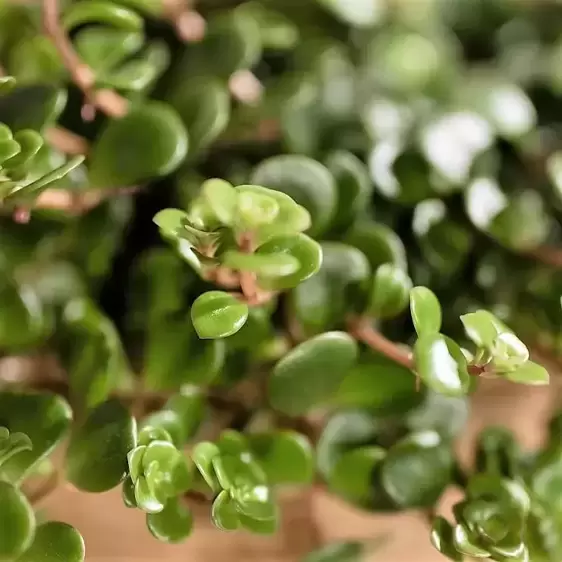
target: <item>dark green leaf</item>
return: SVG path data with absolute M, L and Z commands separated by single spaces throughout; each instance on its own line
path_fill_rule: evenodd
M 250 445 L 257 459 L 266 472 L 268 484 L 308 484 L 312 482 L 314 471 L 314 460 L 312 447 L 310 442 L 305 436 L 293 431 L 286 430 L 268 434 L 258 434 L 250 436 Z
M 67 30 L 89 23 L 102 24 L 122 29 L 126 31 L 140 31 L 143 27 L 143 20 L 141 16 L 129 9 L 111 2 L 100 0 L 92 0 L 87 2 L 81 2 L 70 5 L 65 11 L 62 23 Z
M 192 533 L 193 525 L 193 516 L 190 510 L 181 504 L 180 498 L 170 498 L 162 511 L 158 513 L 149 513 L 146 517 L 146 523 L 149 530 L 154 537 L 162 542 L 176 544 L 184 541 Z
M 447 444 L 442 442 L 438 433 L 431 431 L 427 431 L 409 436 L 391 448 L 383 462 L 381 476 L 384 489 L 396 504 L 403 507 L 429 507 L 434 505 L 450 482 L 452 478 L 453 458 Z
M 251 183 L 284 192 L 309 211 L 312 218 L 311 234 L 317 235 L 326 229 L 335 212 L 337 203 L 337 189 L 334 179 L 328 169 L 318 162 L 302 155 L 279 155 L 263 161 L 254 171 L 251 178 Z
M 191 316 L 196 332 L 201 339 L 211 339 L 228 337 L 240 330 L 246 321 L 248 316 L 248 305 L 240 301 L 230 294 L 220 291 L 210 291 L 198 297 L 193 304 L 191 310 Z
M 22 492 L 11 484 L 6 482 L 0 481 L 0 560 L 10 561 L 15 559 L 31 546 L 35 532 L 35 516 L 32 507 Z
M 456 562 L 462 562 L 462 556 L 455 548 L 453 541 L 453 527 L 442 517 L 439 516 L 434 518 L 431 531 L 430 539 L 433 546 L 442 554 L 446 557 Z
M 381 319 L 397 316 L 407 307 L 412 286 L 411 280 L 404 270 L 395 265 L 389 264 L 383 264 L 376 270 L 371 287 L 367 313 L 373 317 Z
M 188 137 L 179 117 L 171 107 L 159 102 L 152 101 L 133 108 L 122 118 L 110 121 L 98 136 L 90 154 L 89 177 L 92 187 L 103 188 L 114 188 L 118 186 L 129 186 L 159 176 L 168 174 L 175 170 L 186 156 L 188 147 Z
M 456 549 L 465 555 L 477 558 L 487 558 L 490 556 L 490 552 L 481 548 L 472 542 L 468 531 L 463 525 L 457 524 L 453 530 L 453 542 Z
M 239 517 L 241 527 L 255 534 L 264 535 L 273 535 L 279 530 L 279 518 L 278 514 L 269 519 L 256 519 L 248 516 L 240 512 Z
M 136 425 L 135 420 L 121 403 L 114 398 L 101 404 L 92 411 L 81 425 L 72 435 L 67 453 L 66 472 L 68 480 L 78 488 L 88 492 L 102 492 L 115 487 L 123 480 L 127 472 L 127 453 L 136 446 Z
M 0 393 L 0 423 L 12 432 L 20 432 L 26 434 L 30 439 L 33 446 L 31 450 L 22 452 L 8 460 L 1 468 L 0 473 L 3 479 L 16 483 L 21 482 L 26 474 L 28 473 L 52 452 L 65 436 L 70 425 L 72 417 L 72 412 L 68 404 L 62 397 L 49 393 L 37 393 L 21 394 L 4 391 Z
M 310 409 L 330 399 L 337 390 L 357 358 L 358 348 L 355 340 L 345 333 L 341 332 L 329 332 L 315 337 L 301 344 L 292 350 L 276 364 L 269 381 L 269 398 L 273 407 L 290 415 L 304 414 Z M 307 389 L 306 393 L 302 391 L 303 387 Z
M 347 541 L 345 542 L 337 542 L 324 546 L 302 558 L 301 562 L 363 562 L 366 552 L 365 545 L 357 541 Z
M 59 522 L 47 522 L 38 526 L 36 530 L 32 545 L 22 556 L 18 558 L 18 562 L 36 562 L 40 560 L 43 562 L 59 562 L 63 560 L 66 562 L 83 562 L 85 559 L 85 547 L 83 538 L 75 528 L 65 523 Z

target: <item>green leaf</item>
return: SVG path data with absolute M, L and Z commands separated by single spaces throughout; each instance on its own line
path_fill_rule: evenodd
M 346 541 L 344 542 L 335 542 L 322 547 L 306 555 L 300 562 L 363 562 L 367 553 L 364 544 L 358 541 Z
M 291 235 L 277 236 L 271 238 L 257 250 L 255 256 L 285 256 L 285 259 L 291 258 L 290 263 L 296 263 L 296 267 L 292 272 L 286 271 L 279 275 L 273 275 L 269 272 L 264 271 L 258 272 L 260 286 L 268 289 L 281 290 L 294 287 L 313 276 L 320 268 L 322 261 L 322 247 L 315 241 L 303 233 Z
M 420 404 L 424 398 L 424 394 L 416 391 L 414 375 L 411 370 L 400 365 L 383 356 L 369 352 L 362 354 L 358 362 L 349 372 L 340 386 L 334 398 L 334 404 L 346 407 L 363 407 L 382 415 L 395 414 L 401 414 Z
M 118 400 L 111 399 L 96 407 L 76 430 L 71 437 L 67 453 L 66 466 L 67 479 L 80 490 L 99 493 L 114 488 L 124 479 L 127 473 L 127 453 L 136 446 L 136 421 Z
M 149 530 L 154 537 L 162 542 L 174 544 L 182 542 L 192 534 L 193 524 L 193 516 L 190 510 L 181 504 L 179 498 L 170 498 L 162 511 L 158 513 L 149 513 L 146 517 L 146 523 Z
M 479 472 L 483 472 L 509 478 L 517 478 L 519 471 L 519 463 L 520 453 L 518 445 L 512 432 L 502 427 L 487 427 L 479 434 L 476 446 L 476 457 L 475 464 Z
M 256 458 L 267 474 L 267 481 L 271 484 L 308 484 L 312 482 L 314 474 L 314 460 L 313 451 L 310 441 L 303 435 L 293 431 L 285 430 L 274 433 L 250 435 L 250 446 Z
M 271 519 L 256 519 L 248 516 L 240 512 L 239 517 L 241 527 L 255 534 L 264 535 L 273 535 L 279 530 L 279 516 L 277 512 Z
M 242 197 L 242 204 L 244 204 L 244 197 L 254 196 L 272 198 L 277 204 L 278 210 L 274 220 L 271 224 L 264 224 L 255 229 L 256 241 L 259 245 L 264 243 L 274 236 L 292 235 L 307 230 L 311 224 L 311 215 L 305 207 L 300 205 L 288 195 L 277 190 L 255 185 L 240 185 L 235 188 L 240 192 L 239 197 Z
M 490 352 L 492 356 L 492 362 L 497 371 L 502 372 L 509 372 L 517 369 L 526 364 L 529 358 L 529 352 L 524 343 L 520 340 L 511 332 L 505 332 L 498 335 Z
M 274 279 L 287 277 L 301 269 L 300 262 L 292 255 L 279 252 L 247 254 L 238 251 L 230 250 L 221 256 L 221 260 L 222 264 L 229 268 L 241 271 L 253 272 L 259 275 Z
M 190 75 L 188 84 L 180 83 L 173 91 L 169 99 L 170 103 L 177 111 L 188 132 L 190 141 L 190 151 L 194 155 L 214 142 L 226 128 L 230 119 L 231 103 L 228 88 L 214 77 L 194 77 Z
M 92 68 L 97 73 L 102 74 L 113 69 L 129 57 L 135 54 L 142 47 L 144 39 L 143 33 L 138 31 L 131 31 L 106 27 L 89 26 L 81 29 L 77 32 L 73 40 L 74 45 L 83 62 Z
M 284 356 L 274 367 L 269 383 L 269 399 L 273 407 L 289 415 L 300 415 L 330 399 L 340 386 L 348 371 L 354 364 L 358 355 L 358 347 L 356 341 L 346 333 L 340 332 L 329 332 L 315 337 L 299 345 Z M 306 392 L 301 391 L 306 387 Z
M 386 263 L 390 263 L 407 271 L 407 261 L 405 248 L 403 243 L 396 233 L 385 225 L 376 223 L 372 221 L 361 220 L 356 223 L 347 234 L 345 238 L 345 242 L 359 249 L 367 258 L 374 272 L 382 265 Z
M 85 559 L 85 547 L 83 538 L 75 528 L 65 523 L 59 522 L 47 522 L 38 526 L 36 530 L 32 545 L 24 554 L 17 559 L 17 562 L 36 562 L 40 560 L 43 562 L 59 562 L 63 560 L 66 562 L 83 562 Z
M 183 229 L 184 222 L 188 220 L 188 214 L 178 209 L 163 209 L 156 214 L 153 218 L 154 223 L 167 234 L 174 236 L 178 236 L 178 232 Z
M 453 530 L 453 542 L 456 549 L 465 555 L 477 558 L 487 558 L 490 556 L 490 552 L 481 548 L 473 543 L 469 534 L 469 532 L 463 525 L 457 524 Z
M 417 372 L 426 385 L 432 389 L 448 396 L 461 396 L 467 393 L 470 385 L 470 377 L 468 373 L 466 359 L 456 343 L 443 335 L 430 332 L 422 332 L 414 347 L 414 360 Z
M 214 492 L 221 488 L 219 488 L 215 471 L 213 467 L 213 459 L 220 457 L 220 450 L 215 444 L 208 442 L 199 442 L 194 448 L 191 454 L 191 458 L 208 485 Z
M 122 118 L 109 121 L 105 128 L 99 134 L 90 154 L 89 176 L 91 186 L 99 188 L 114 188 L 120 186 L 129 186 L 159 176 L 167 175 L 176 169 L 186 156 L 188 147 L 188 138 L 184 127 L 175 111 L 169 106 L 161 102 L 151 101 L 139 106 L 135 106 Z
M 128 466 L 131 479 L 135 482 L 143 473 L 143 465 L 142 461 L 146 450 L 146 445 L 142 445 L 136 447 L 127 453 L 127 458 Z
M 248 314 L 248 305 L 240 301 L 230 294 L 220 291 L 210 291 L 199 296 L 192 305 L 191 312 L 191 316 L 195 330 L 201 339 L 207 339 L 222 338 L 230 336 L 239 331 L 247 320 Z
M 211 179 L 204 182 L 201 186 L 202 196 L 221 224 L 229 226 L 232 225 L 236 217 L 237 206 L 238 202 L 238 193 L 230 183 L 220 179 Z
M 24 451 L 31 451 L 33 447 L 31 440 L 25 433 L 11 433 L 5 428 L 0 428 L 7 432 L 8 434 L 0 439 L 0 466 L 7 462 L 10 458 Z
M 0 560 L 10 561 L 16 559 L 31 546 L 35 532 L 35 517 L 33 509 L 23 493 L 11 484 L 6 482 L 0 481 Z
M 549 384 L 549 373 L 545 368 L 538 364 L 531 361 L 528 361 L 514 371 L 506 372 L 504 377 L 513 382 L 529 385 L 545 385 Z
M 394 445 L 388 452 L 383 462 L 381 472 L 381 482 L 386 492 L 398 506 L 411 508 L 416 507 L 429 507 L 435 504 L 452 479 L 453 457 L 448 445 L 442 442 L 440 435 L 433 431 L 427 431 L 411 435 Z
M 219 448 L 222 455 L 233 455 L 238 456 L 248 452 L 249 450 L 249 444 L 246 436 L 235 430 L 227 429 L 221 432 L 217 445 Z
M 255 486 L 248 485 L 240 487 L 232 488 L 230 492 L 237 510 L 240 514 L 248 518 L 262 521 L 276 519 L 278 515 L 278 509 L 271 494 L 271 490 L 264 484 L 260 484 Z M 244 521 L 241 517 L 241 522 L 244 526 Z
M 511 331 L 502 322 L 489 312 L 484 310 L 479 310 L 475 312 L 462 315 L 460 318 L 467 335 L 477 346 L 491 349 L 498 335 L 502 333 Z
M 302 155 L 278 155 L 265 160 L 255 169 L 251 177 L 251 182 L 256 185 L 267 187 L 285 193 L 309 211 L 312 218 L 311 235 L 318 235 L 326 229 L 336 210 L 337 200 L 337 188 L 333 177 L 327 168 L 318 162 Z
M 55 86 L 32 84 L 34 85 L 16 87 L 7 94 L 0 96 L 0 122 L 8 126 L 14 133 L 20 130 L 29 129 L 40 131 L 54 123 L 65 108 L 67 100 L 67 94 L 66 89 L 60 89 Z
M 254 489 L 254 487 L 266 485 L 266 474 L 253 458 L 247 456 L 247 454 L 225 454 L 223 455 L 214 457 L 212 460 L 214 470 L 221 487 L 225 489 L 232 489 L 234 494 L 234 489 Z
M 366 412 L 359 410 L 350 410 L 337 413 L 331 417 L 325 425 L 318 441 L 317 450 L 317 469 L 325 480 L 330 480 L 332 472 L 339 459 L 346 451 L 363 446 L 365 444 L 374 440 L 380 428 L 375 419 Z
M 132 479 L 129 477 L 123 482 L 122 489 L 122 498 L 124 505 L 128 508 L 137 508 L 138 506 L 137 501 L 135 495 L 135 485 Z
M 164 441 L 168 442 L 173 443 L 173 440 L 170 434 L 162 427 L 154 427 L 147 425 L 142 427 L 138 434 L 137 441 L 139 446 L 146 446 L 155 441 Z
M 72 4 L 65 10 L 62 22 L 63 27 L 68 31 L 76 27 L 89 23 L 100 24 L 111 26 L 128 31 L 139 31 L 143 29 L 143 19 L 136 12 L 112 2 L 108 2 L 101 0 L 89 0 L 91 1 Z
M 379 319 L 390 318 L 398 315 L 407 307 L 412 286 L 411 280 L 404 270 L 395 265 L 389 264 L 384 264 L 379 267 L 375 273 L 371 287 L 367 313 L 371 316 Z
M 370 507 L 372 496 L 372 482 L 375 468 L 381 464 L 386 454 L 382 448 L 374 446 L 367 446 L 352 450 L 343 454 L 336 463 L 331 474 L 328 482 L 330 490 L 346 499 L 348 501 L 359 506 Z
M 265 225 L 268 225 L 274 222 L 279 214 L 280 209 L 278 201 L 269 195 L 262 193 L 247 190 L 241 191 L 239 190 L 238 195 L 236 213 L 237 211 L 236 228 L 239 232 L 251 232 Z
M 410 307 L 412 319 L 418 336 L 426 334 L 434 334 L 439 332 L 441 328 L 442 318 L 441 306 L 435 294 L 428 288 L 419 286 L 410 290 Z
M 462 557 L 453 544 L 453 528 L 447 520 L 440 516 L 436 516 L 433 521 L 430 538 L 431 543 L 435 548 L 439 552 L 446 557 L 456 562 L 462 562 Z
M 213 522 L 216 527 L 223 531 L 233 531 L 238 529 L 240 525 L 239 515 L 236 510 L 228 491 L 222 490 L 218 495 L 213 502 L 212 506 L 211 517 Z
M 344 227 L 349 225 L 353 220 L 370 202 L 370 198 L 373 192 L 373 186 L 366 168 L 362 161 L 350 152 L 340 150 L 330 154 L 324 163 L 334 177 L 338 194 L 337 211 L 332 223 L 332 228 Z
M 0 393 L 0 417 L 2 425 L 8 427 L 12 433 L 25 433 L 32 442 L 32 449 L 20 452 L 4 463 L 0 470 L 0 475 L 2 479 L 17 483 L 21 482 L 28 473 L 50 454 L 66 435 L 72 419 L 72 412 L 68 404 L 62 397 L 49 393 L 35 393 L 21 394 L 4 391 Z

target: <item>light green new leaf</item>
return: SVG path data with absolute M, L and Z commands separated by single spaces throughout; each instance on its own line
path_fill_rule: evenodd
M 77 530 L 72 526 L 61 522 L 51 521 L 42 524 L 37 527 L 31 547 L 25 551 L 23 555 L 18 558 L 16 562 L 60 562 L 62 559 L 65 562 L 83 562 L 85 559 L 85 547 L 83 538 Z
M 240 301 L 230 294 L 220 291 L 210 291 L 199 296 L 192 305 L 191 312 L 191 316 L 195 330 L 201 339 L 207 339 L 224 338 L 232 335 L 239 331 L 246 322 L 248 315 L 248 305 Z
M 384 264 L 379 267 L 375 273 L 371 287 L 368 307 L 367 312 L 372 317 L 381 319 L 393 317 L 399 314 L 407 307 L 412 286 L 412 281 L 401 267 L 391 264 Z
M 183 227 L 184 222 L 187 221 L 188 216 L 185 212 L 178 209 L 163 209 L 156 214 L 153 218 L 154 223 L 167 234 L 174 236 L 178 236 L 178 233 Z
M 213 459 L 220 457 L 220 450 L 214 443 L 208 442 L 199 442 L 194 448 L 191 454 L 191 457 L 194 463 L 208 485 L 214 492 L 220 489 L 215 471 L 213 465 Z
M 513 371 L 508 372 L 504 374 L 505 378 L 513 382 L 529 385 L 545 385 L 549 384 L 549 373 L 544 367 L 531 361 L 528 361 Z
M 235 270 L 253 272 L 262 276 L 275 279 L 288 277 L 301 269 L 300 263 L 298 259 L 287 253 L 278 252 L 249 254 L 231 250 L 221 256 L 221 261 L 224 266 Z
M 498 335 L 505 332 L 511 332 L 511 330 L 491 313 L 485 310 L 479 310 L 472 313 L 465 314 L 460 317 L 467 335 L 477 346 L 489 349 L 492 347 Z
M 274 408 L 289 415 L 300 415 L 330 399 L 340 386 L 348 371 L 354 364 L 358 355 L 358 347 L 356 341 L 345 332 L 327 332 L 311 339 L 297 346 L 284 356 L 275 366 L 269 381 L 269 399 Z M 305 387 L 307 392 L 302 392 Z
M 410 292 L 410 307 L 412 319 L 418 336 L 425 334 L 434 334 L 439 332 L 441 328 L 442 318 L 442 313 L 440 304 L 434 293 L 426 287 L 419 286 L 413 288 Z
M 236 217 L 237 206 L 238 202 L 238 193 L 231 184 L 226 181 L 219 179 L 211 179 L 204 182 L 201 188 L 202 196 L 219 221 L 224 225 L 228 226 L 232 225 Z
M 414 358 L 416 370 L 426 385 L 432 389 L 448 396 L 462 396 L 468 392 L 470 381 L 470 377 L 467 370 L 467 362 L 458 345 L 450 339 L 438 333 L 425 333 L 420 336 L 414 347 Z
M 215 499 L 212 505 L 211 517 L 213 522 L 216 527 L 223 531 L 233 531 L 238 529 L 240 525 L 240 519 L 232 500 L 228 491 L 222 490 Z
M 67 453 L 66 464 L 66 474 L 69 481 L 80 490 L 97 493 L 106 491 L 118 485 L 125 477 L 127 473 L 127 454 L 135 447 L 137 433 L 135 420 L 128 411 L 118 400 L 111 399 L 96 407 L 72 435 Z
M 180 119 L 173 108 L 161 102 L 152 101 L 132 108 L 124 117 L 110 121 L 100 133 L 92 149 L 89 159 L 89 177 L 91 186 L 98 188 L 114 188 L 118 186 L 130 186 L 160 176 L 168 174 L 175 170 L 186 156 L 188 148 L 188 136 Z
M 35 532 L 35 515 L 32 507 L 23 493 L 11 484 L 6 482 L 0 481 L 0 560 L 8 562 L 17 559 L 32 543 Z

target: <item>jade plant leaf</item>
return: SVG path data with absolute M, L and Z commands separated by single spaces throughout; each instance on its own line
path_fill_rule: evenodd
M 211 516 L 214 525 L 221 530 L 226 531 L 233 531 L 238 529 L 240 525 L 240 518 L 238 513 L 228 491 L 222 490 L 218 495 L 213 502 Z
M 17 483 L 21 482 L 26 475 L 53 451 L 58 444 L 63 440 L 70 426 L 72 416 L 72 412 L 69 405 L 62 397 L 49 393 L 18 393 L 5 391 L 0 393 L 0 424 L 8 428 L 12 433 L 19 432 L 26 434 L 32 442 L 33 448 L 28 451 L 23 451 L 12 457 L 1 466 L 0 473 L 2 479 Z
M 442 320 L 442 315 L 441 306 L 435 294 L 429 289 L 425 287 L 414 287 L 410 292 L 410 309 L 415 329 L 419 336 L 426 334 L 434 334 L 440 331 Z
M 302 343 L 287 354 L 275 365 L 269 383 L 269 398 L 273 407 L 289 415 L 297 415 L 304 414 L 310 409 L 327 401 L 332 397 L 357 359 L 358 353 L 358 346 L 354 339 L 344 332 L 327 332 Z M 303 387 L 307 387 L 307 393 L 302 392 Z
M 25 551 L 22 556 L 18 557 L 18 562 L 36 562 L 40 560 L 44 562 L 58 562 L 62 560 L 66 562 L 83 562 L 85 559 L 85 547 L 83 538 L 75 528 L 65 523 L 51 521 L 39 525 L 36 529 L 33 541 L 30 548 Z
M 303 558 L 300 562 L 363 562 L 367 553 L 364 544 L 358 541 L 347 541 L 343 542 L 336 542 L 322 547 L 310 553 Z
M 376 271 L 371 285 L 369 302 L 367 311 L 372 317 L 380 319 L 390 318 L 399 314 L 407 307 L 412 283 L 410 278 L 400 267 L 390 264 L 383 264 Z
M 8 561 L 17 559 L 32 543 L 35 532 L 35 515 L 32 507 L 22 492 L 11 484 L 7 482 L 0 481 L 0 559 Z
M 148 513 L 146 516 L 146 523 L 149 530 L 154 537 L 162 542 L 174 544 L 182 542 L 189 537 L 192 532 L 193 526 L 193 516 L 191 511 L 185 506 L 181 504 L 180 498 L 170 498 L 166 504 L 163 510 L 158 513 Z
M 173 108 L 161 102 L 151 101 L 133 108 L 122 118 L 110 121 L 101 132 L 92 148 L 89 160 L 89 177 L 92 187 L 103 188 L 111 188 L 134 185 L 139 182 L 170 173 L 176 169 L 186 156 L 188 148 L 188 137 L 182 122 Z
M 335 181 L 329 170 L 322 164 L 305 156 L 297 155 L 279 155 L 263 161 L 254 171 L 250 179 L 253 184 L 262 186 L 277 190 L 287 194 L 308 210 L 312 218 L 312 224 L 310 234 L 317 235 L 323 232 L 328 226 L 336 210 L 338 196 Z
M 210 291 L 198 297 L 191 307 L 191 316 L 195 330 L 201 339 L 225 338 L 232 335 L 240 330 L 246 321 L 248 316 L 248 305 L 240 301 L 235 297 L 227 293 L 220 291 Z
M 111 399 L 101 404 L 91 411 L 85 420 L 72 434 L 67 453 L 66 464 L 66 472 L 68 480 L 80 490 L 97 493 L 109 490 L 117 486 L 125 477 L 127 473 L 127 453 L 136 446 L 136 422 L 127 409 L 116 399 Z

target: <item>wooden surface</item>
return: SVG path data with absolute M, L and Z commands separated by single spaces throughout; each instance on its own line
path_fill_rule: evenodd
M 285 500 L 283 525 L 280 533 L 273 538 L 260 538 L 240 532 L 232 534 L 217 531 L 210 526 L 208 508 L 197 508 L 196 532 L 185 544 L 173 546 L 163 545 L 151 537 L 145 527 L 143 514 L 137 510 L 129 510 L 122 505 L 119 490 L 100 495 L 83 494 L 64 486 L 45 502 L 44 507 L 48 518 L 65 521 L 78 527 L 85 537 L 88 562 L 138 562 L 152 561 L 221 562 L 297 562 L 303 554 L 316 545 L 344 538 L 360 538 L 388 534 L 389 542 L 371 560 L 379 562 L 438 562 L 444 559 L 430 547 L 426 526 L 418 514 L 384 517 L 368 515 L 345 506 L 337 500 L 319 492 L 313 496 L 299 495 Z M 473 408 L 471 424 L 459 447 L 465 459 L 470 453 L 469 443 L 481 428 L 490 424 L 508 425 L 514 429 L 525 446 L 534 446 L 541 440 L 545 422 L 548 417 L 557 393 L 557 384 L 544 388 L 529 388 L 493 381 L 483 381 Z M 311 512 L 317 525 L 309 524 Z M 446 504 L 454 500 L 447 498 Z

